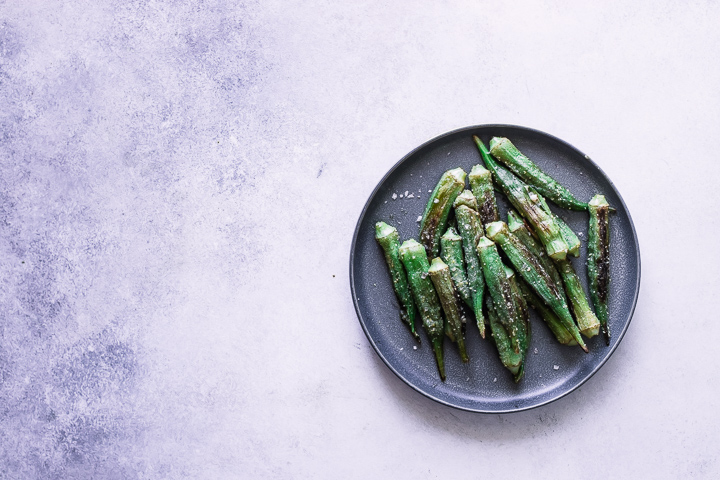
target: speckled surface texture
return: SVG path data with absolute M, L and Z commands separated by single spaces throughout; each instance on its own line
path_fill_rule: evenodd
M 720 475 L 715 337 L 719 337 L 717 219 L 699 208 L 713 205 L 720 173 L 717 139 L 720 123 L 719 6 L 709 2 L 541 2 L 447 2 L 212 1 L 8 1 L 0 2 L 0 479 L 353 478 L 475 478 L 716 478 Z M 549 132 L 584 150 L 608 175 L 622 194 L 637 228 L 644 267 L 638 307 L 627 335 L 609 362 L 581 389 L 547 407 L 511 415 L 480 415 L 443 407 L 410 389 L 382 363 L 365 337 L 353 309 L 348 280 L 349 243 L 361 209 L 378 181 L 405 154 L 431 137 L 459 127 L 487 123 L 519 124 Z

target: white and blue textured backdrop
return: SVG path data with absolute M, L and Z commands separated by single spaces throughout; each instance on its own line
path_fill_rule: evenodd
M 571 2 L 258 0 L 254 1 L 91 1 L 5 0 L 0 3 L 0 479 L 359 478 L 615 478 L 719 478 L 717 338 L 720 334 L 716 199 L 720 121 L 719 5 L 707 1 Z M 580 390 L 546 407 L 518 414 L 482 416 L 445 408 L 413 392 L 384 366 L 365 339 L 352 307 L 347 276 L 351 235 L 364 201 L 385 172 L 410 149 L 444 131 L 479 123 L 515 123 L 551 132 L 591 155 L 622 192 L 636 223 L 644 265 L 638 309 L 625 339 L 607 365 Z

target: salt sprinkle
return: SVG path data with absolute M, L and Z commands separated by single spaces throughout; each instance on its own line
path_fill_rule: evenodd
M 538 354 L 538 350 L 536 347 L 534 350 L 534 354 Z
M 409 194 L 409 196 L 406 192 L 406 198 L 414 198 L 414 194 L 412 193 Z
M 422 216 L 418 216 L 416 222 L 421 222 L 422 218 Z
M 409 192 L 407 191 L 405 191 L 405 196 L 407 197 Z
M 493 380 L 493 382 L 497 382 L 497 378 L 495 377 Z
M 401 194 L 400 193 L 399 198 L 403 198 L 403 194 Z
M 393 193 L 392 198 L 393 200 L 397 199 L 397 194 L 395 193 Z
M 417 350 L 417 346 L 413 346 L 413 350 Z
M 555 370 L 559 370 L 560 367 L 558 365 L 554 365 L 553 368 Z
M 436 204 L 439 203 L 439 199 L 435 198 L 437 199 L 433 199 L 435 200 L 432 202 Z

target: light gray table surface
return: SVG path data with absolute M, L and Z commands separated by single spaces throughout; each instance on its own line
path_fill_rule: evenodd
M 720 331 L 718 221 L 720 102 L 720 6 L 708 1 L 589 2 L 231 1 L 5 1 L 0 3 L 0 479 L 465 478 L 716 478 L 720 477 L 717 347 Z M 635 221 L 642 257 L 642 283 L 636 312 L 623 342 L 608 363 L 579 390 L 543 408 L 507 415 L 472 414 L 437 404 L 410 389 L 383 364 L 362 332 L 349 294 L 348 263 L 353 230 L 366 199 L 389 168 L 416 146 L 445 131 L 485 122 L 517 124 L 552 133 L 588 153 L 617 185 Z

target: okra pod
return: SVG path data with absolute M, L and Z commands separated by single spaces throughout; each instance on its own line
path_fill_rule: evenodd
M 570 313 L 565 297 L 561 294 L 559 288 L 548 274 L 542 267 L 536 256 L 527 249 L 518 238 L 512 235 L 504 222 L 494 222 L 487 225 L 487 234 L 489 238 L 499 244 L 505 254 L 515 268 L 538 295 L 558 316 L 580 346 L 587 352 L 587 347 L 583 341 Z
M 573 230 L 558 216 L 550 209 L 545 200 L 539 193 L 535 192 L 538 196 L 541 206 L 549 215 L 553 216 L 559 227 L 561 236 L 562 236 L 568 246 L 568 253 L 576 257 L 579 257 L 580 253 L 581 242 Z
M 561 235 L 557 223 L 553 217 L 543 210 L 539 203 L 538 195 L 512 173 L 497 164 L 488 153 L 487 149 L 478 137 L 474 136 L 475 141 L 488 168 L 492 172 L 494 180 L 501 188 L 515 208 L 519 212 L 529 221 L 537 233 L 549 256 L 554 259 L 562 259 L 567 255 L 568 247 Z
M 417 331 L 416 323 L 417 317 L 417 311 L 415 307 L 405 271 L 399 256 L 399 235 L 397 229 L 382 221 L 375 224 L 375 238 L 383 250 L 386 262 L 389 268 L 392 280 L 394 291 L 400 303 L 400 314 L 402 321 L 408 325 L 414 338 L 420 343 L 420 337 Z
M 504 265 L 506 276 L 510 284 L 513 300 L 517 313 L 517 317 L 520 321 L 518 331 L 518 340 L 521 346 L 523 355 L 526 355 L 529 345 L 530 340 L 529 313 L 528 305 L 518 285 L 518 280 L 513 269 Z
M 564 291 L 562 285 L 562 280 L 558 271 L 553 262 L 552 262 L 543 248 L 537 241 L 523 219 L 513 210 L 508 210 L 508 228 L 512 234 L 516 236 L 527 249 L 536 256 L 544 270 L 548 273 L 557 287 L 558 291 L 564 296 Z
M 456 168 L 444 172 L 429 199 L 422 218 L 420 228 L 420 241 L 426 249 L 427 253 L 432 259 L 439 255 L 439 248 L 440 238 L 446 228 L 448 216 L 456 198 L 464 188 L 465 184 L 466 173 L 460 168 Z
M 501 260 L 495 243 L 485 237 L 481 237 L 477 243 L 477 249 L 481 264 L 484 277 L 488 287 L 488 291 L 497 310 L 498 318 L 506 330 L 510 337 L 513 350 L 517 353 L 522 353 L 522 348 L 518 332 L 521 327 L 517 307 L 512 295 L 512 290 L 506 274 L 504 265 Z
M 505 328 L 500 321 L 493 301 L 491 297 L 487 295 L 486 302 L 491 334 L 499 354 L 500 362 L 513 374 L 516 384 L 522 378 L 524 371 L 524 362 L 525 354 L 514 352 L 510 337 Z
M 538 314 L 546 324 L 554 335 L 558 342 L 564 345 L 573 346 L 578 344 L 573 337 L 557 316 L 532 290 L 523 279 L 519 279 L 518 285 L 527 302 Z
M 400 246 L 399 251 L 400 258 L 406 270 L 411 291 L 427 334 L 431 341 L 441 379 L 445 380 L 443 349 L 444 327 L 440 303 L 432 282 L 428 276 L 429 264 L 426 252 L 423 246 L 413 239 L 409 239 Z
M 588 260 L 587 260 L 590 296 L 606 340 L 606 344 L 610 345 L 610 330 L 608 326 L 608 297 L 610 276 L 609 267 L 610 254 L 609 249 L 610 238 L 609 223 L 609 216 L 610 206 L 603 195 L 595 195 L 588 204 L 590 216 L 588 235 Z
M 464 362 L 468 362 L 468 357 L 466 351 L 465 343 L 462 330 L 463 325 L 461 299 L 455 288 L 452 280 L 449 266 L 439 258 L 434 258 L 431 263 L 428 272 L 440 300 L 445 316 L 448 333 L 451 340 L 457 343 L 461 357 Z
M 465 258 L 468 283 L 472 302 L 470 306 L 473 310 L 481 337 L 485 339 L 485 320 L 482 308 L 483 299 L 485 288 L 485 283 L 481 265 L 476 248 L 477 241 L 483 236 L 483 228 L 477 211 L 468 206 L 468 201 L 467 196 L 460 195 L 455 203 L 455 214 L 460 235 L 463 239 L 463 250 L 465 254 Z M 473 203 L 475 200 L 470 193 Z
M 586 297 L 579 278 L 576 273 L 569 259 L 555 261 L 565 285 L 565 289 L 578 325 L 580 332 L 587 337 L 590 338 L 598 334 L 600 325 L 599 321 L 591 309 Z
M 473 166 L 468 176 L 469 183 L 473 194 L 477 200 L 478 204 L 478 211 L 483 224 L 499 220 L 499 214 L 494 192 L 491 172 L 479 164 Z
M 441 238 L 441 257 L 445 263 L 449 266 L 452 280 L 458 293 L 465 303 L 471 308 L 473 304 L 465 268 L 463 250 L 462 237 L 458 235 L 453 227 L 449 227 L 445 233 Z
M 587 204 L 577 200 L 569 190 L 544 172 L 533 162 L 513 145 L 509 139 L 495 137 L 490 140 L 490 153 L 504 164 L 524 181 L 533 186 L 545 196 L 561 207 L 574 210 L 583 210 L 587 209 Z

